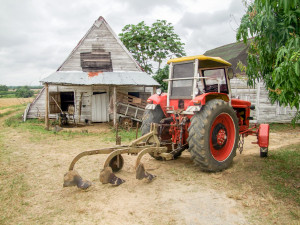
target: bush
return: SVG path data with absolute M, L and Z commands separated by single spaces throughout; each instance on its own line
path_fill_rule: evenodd
M 0 85 L 0 91 L 8 91 L 8 87 L 5 85 Z
M 16 90 L 16 96 L 20 98 L 28 98 L 33 96 L 34 94 L 35 93 L 31 90 L 30 90 L 28 86 L 24 86 L 19 88 Z

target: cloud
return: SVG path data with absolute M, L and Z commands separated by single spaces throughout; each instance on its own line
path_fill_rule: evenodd
M 232 0 L 228 5 L 221 10 L 211 11 L 207 11 L 196 13 L 185 12 L 179 22 L 176 24 L 177 28 L 186 43 L 186 49 L 187 53 L 191 55 L 196 54 L 202 54 L 206 51 L 210 49 L 218 47 L 235 41 L 235 29 L 239 26 L 235 21 L 240 21 L 240 19 L 243 14 L 243 7 L 240 0 Z
M 0 83 L 10 85 L 17 84 L 37 84 L 41 77 L 48 75 L 57 69 L 66 58 L 99 16 L 103 16 L 114 30 L 116 34 L 120 33 L 122 28 L 127 24 L 136 24 L 142 21 L 150 25 L 158 19 L 164 19 L 173 24 L 175 30 L 186 44 L 186 50 L 188 54 L 201 54 L 206 50 L 234 41 L 236 23 L 231 19 L 230 14 L 239 19 L 243 12 L 241 0 L 221 0 L 207 1 L 187 0 L 183 1 L 175 0 L 153 0 L 149 1 L 133 0 L 88 0 L 66 0 L 62 1 L 54 0 L 29 0 L 23 1 L 17 0 L 1 1 L 0 13 Z

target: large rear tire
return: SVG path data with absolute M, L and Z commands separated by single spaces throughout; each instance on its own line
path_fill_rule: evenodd
M 225 101 L 217 99 L 213 99 L 208 102 L 202 107 L 200 112 L 195 113 L 191 120 L 191 124 L 189 128 L 189 138 L 188 136 L 189 149 L 192 158 L 196 165 L 200 166 L 201 170 L 215 172 L 224 170 L 230 166 L 236 154 L 236 151 L 239 139 L 239 129 L 237 116 L 232 107 Z
M 157 105 L 155 109 L 153 110 L 147 110 L 145 111 L 142 119 L 141 132 L 142 136 L 150 132 L 150 127 L 151 123 L 158 123 L 165 117 L 163 112 L 160 106 L 161 105 Z M 152 157 L 158 160 L 162 160 L 162 158 L 160 157 L 155 157 L 153 154 L 149 153 Z

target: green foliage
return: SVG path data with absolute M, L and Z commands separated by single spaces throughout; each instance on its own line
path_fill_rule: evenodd
M 22 98 L 28 98 L 33 96 L 34 94 L 35 93 L 31 90 L 30 89 L 28 86 L 24 86 L 19 88 L 16 90 L 16 96 Z
M 152 77 L 161 85 L 160 87 L 163 91 L 167 91 L 168 87 L 168 83 L 163 81 L 164 79 L 168 79 L 169 75 L 169 67 L 167 64 L 163 69 L 159 69 L 156 74 L 156 75 Z
M 146 25 L 143 21 L 136 25 L 130 24 L 125 26 L 119 36 L 122 42 L 133 55 L 133 56 L 141 66 L 148 74 L 153 73 L 153 67 L 151 62 L 158 62 L 158 71 L 162 62 L 162 61 L 171 55 L 175 54 L 177 58 L 185 55 L 184 49 L 184 45 L 181 41 L 178 35 L 174 32 L 174 28 L 171 23 L 167 23 L 167 21 L 163 20 L 158 20 L 150 26 Z
M 8 87 L 5 85 L 0 85 L 0 91 L 8 91 Z
M 263 80 L 269 91 L 269 96 L 272 103 L 276 101 L 285 106 L 296 107 L 298 111 L 294 121 L 299 120 L 300 85 L 300 39 L 299 35 L 300 27 L 299 21 L 300 11 L 300 1 L 296 0 L 255 0 L 247 6 L 247 12 L 242 18 L 240 26 L 237 33 L 237 41 L 242 39 L 245 43 L 249 42 L 249 48 L 247 62 L 247 68 L 246 72 L 249 78 L 249 84 L 253 87 L 255 80 Z M 250 37 L 254 38 L 248 39 Z

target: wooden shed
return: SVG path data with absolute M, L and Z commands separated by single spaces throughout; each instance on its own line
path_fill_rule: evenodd
M 274 122 L 279 123 L 283 123 L 290 122 L 294 116 L 296 112 L 296 108 L 291 109 L 290 107 L 281 107 L 278 103 L 272 104 L 271 103 L 268 97 L 268 92 L 263 82 L 256 82 L 255 87 L 249 87 L 247 84 L 247 76 L 238 69 L 237 65 L 240 60 L 246 66 L 247 53 L 248 47 L 242 42 L 238 42 L 216 48 L 208 51 L 203 54 L 210 56 L 218 56 L 230 62 L 234 71 L 237 76 L 230 81 L 232 92 L 232 97 L 241 99 L 249 101 L 256 106 L 256 110 L 252 111 L 254 119 L 253 123 L 254 122 L 261 123 L 270 123 Z
M 69 107 L 73 107 L 75 121 L 79 122 L 106 122 L 112 119 L 116 120 L 116 116 L 113 111 L 114 107 L 112 104 L 117 97 L 117 93 L 134 96 L 143 99 L 147 99 L 159 85 L 155 80 L 142 70 L 138 64 L 110 27 L 103 17 L 99 17 L 62 64 L 57 71 L 42 80 L 41 81 L 44 87 L 36 98 L 27 108 L 25 114 L 25 118 L 36 118 L 48 116 L 55 119 L 60 111 L 68 111 Z

